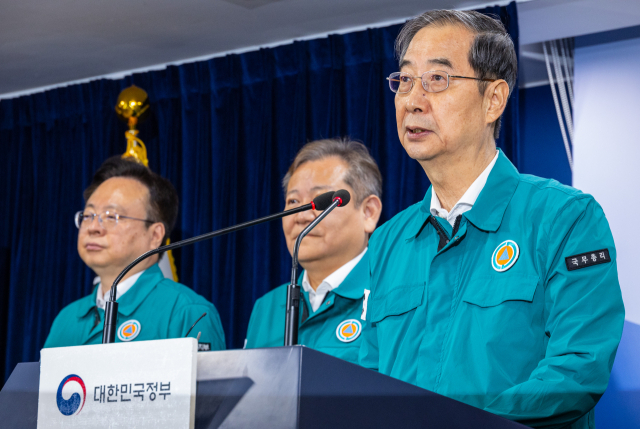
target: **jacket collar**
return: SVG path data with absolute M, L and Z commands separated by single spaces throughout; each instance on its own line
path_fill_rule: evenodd
M 132 314 L 157 285 L 159 283 L 164 280 L 164 276 L 158 265 L 159 264 L 154 264 L 143 273 L 130 290 L 119 299 L 119 304 L 118 313 L 128 316 Z
M 369 288 L 369 250 L 367 250 L 361 259 L 337 288 L 331 290 L 330 292 L 345 298 L 354 300 L 362 298 L 364 295 L 364 290 Z M 306 303 L 310 307 L 308 293 L 300 285 L 300 292 L 305 298 Z M 304 273 L 304 271 L 299 275 L 298 284 L 301 285 Z
M 499 148 L 499 154 L 496 162 L 490 173 L 486 183 L 471 209 L 463 214 L 474 226 L 481 230 L 493 232 L 497 231 L 500 225 L 507 207 L 518 185 L 520 178 L 519 172 Z M 430 212 L 432 192 L 432 186 L 430 186 L 421 204 L 414 223 L 408 229 L 404 239 L 409 240 L 419 235 L 426 225 Z
M 82 298 L 78 302 L 78 310 L 76 314 L 77 318 L 82 318 L 88 314 L 96 305 L 96 300 L 97 290 L 100 285 L 97 285 L 93 290 L 91 294 Z
M 419 235 L 424 228 L 430 215 L 430 211 L 432 192 L 432 186 L 429 187 L 422 202 L 418 204 L 418 210 L 413 218 L 409 222 L 406 228 L 406 231 L 402 238 L 406 241 L 410 241 Z
M 127 293 L 120 297 L 118 301 L 118 313 L 127 316 L 131 315 L 149 294 L 164 277 L 158 265 L 154 264 L 143 273 Z M 97 286 L 91 294 L 79 300 L 79 306 L 77 316 L 79 318 L 86 316 L 96 305 Z
M 488 178 L 484 188 L 480 193 L 472 209 L 463 215 L 478 229 L 491 232 L 495 232 L 500 226 L 505 212 L 515 192 L 520 180 L 520 176 L 518 171 L 500 149 L 499 157 Z
M 369 250 L 367 250 L 361 259 L 338 287 L 331 291 L 335 294 L 348 299 L 361 299 L 364 295 L 364 290 L 369 288 Z

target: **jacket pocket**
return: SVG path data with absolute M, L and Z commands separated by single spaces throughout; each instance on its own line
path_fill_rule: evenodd
M 539 277 L 536 275 L 519 275 L 516 277 L 510 277 L 497 275 L 474 279 L 473 286 L 467 289 L 464 294 L 462 300 L 467 303 L 482 307 L 494 307 L 499 305 L 508 301 L 521 301 L 532 302 L 533 300 Z
M 379 296 L 374 296 L 372 302 L 373 306 L 371 320 L 372 323 L 377 323 L 390 316 L 397 316 L 408 312 L 422 305 L 425 287 L 423 282 L 419 284 L 396 286 L 391 290 Z

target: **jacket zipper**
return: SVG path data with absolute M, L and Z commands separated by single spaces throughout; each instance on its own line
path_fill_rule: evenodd
M 448 244 L 450 239 L 445 231 L 432 214 L 429 218 L 429 222 L 432 224 L 439 236 L 438 252 Z
M 452 234 L 452 237 L 456 235 L 458 231 L 461 221 L 462 215 L 458 215 L 455 220 L 454 222 Z
M 438 252 L 443 249 L 447 245 L 448 245 L 451 239 L 443 228 L 432 214 L 429 218 L 429 222 L 433 225 L 440 238 L 438 246 Z M 454 223 L 452 235 L 453 237 L 457 233 L 461 222 L 462 215 L 458 215 L 455 220 Z

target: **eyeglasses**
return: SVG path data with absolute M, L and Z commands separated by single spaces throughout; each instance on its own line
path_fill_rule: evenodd
M 107 211 L 102 214 L 90 213 L 86 213 L 82 211 L 78 211 L 74 217 L 76 227 L 79 229 L 83 227 L 87 227 L 92 224 L 95 218 L 97 217 L 100 225 L 105 229 L 110 229 L 116 226 L 121 219 L 137 220 L 149 223 L 154 223 L 154 221 L 126 216 L 117 214 L 116 212 Z
M 447 72 L 441 71 L 428 71 L 419 76 L 411 76 L 410 74 L 403 72 L 394 72 L 387 78 L 391 91 L 402 94 L 410 92 L 413 88 L 415 79 L 419 79 L 422 81 L 422 85 L 425 91 L 435 93 L 444 91 L 448 88 L 450 79 L 467 79 L 491 82 L 495 82 L 497 79 L 483 79 L 471 77 L 449 75 Z

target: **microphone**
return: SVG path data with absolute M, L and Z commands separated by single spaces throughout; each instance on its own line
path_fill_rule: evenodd
M 292 256 L 292 268 L 291 281 L 287 289 L 287 299 L 285 321 L 285 327 L 284 346 L 292 346 L 298 344 L 299 313 L 300 291 L 300 287 L 297 283 L 298 271 L 298 257 L 299 249 L 302 239 L 336 207 L 342 207 L 348 204 L 350 200 L 350 193 L 345 190 L 339 190 L 333 194 L 331 204 L 299 234 L 296 240 Z
M 309 210 L 325 210 L 335 204 L 334 198 L 335 194 L 332 190 L 318 196 L 310 203 L 289 210 L 263 217 L 258 219 L 204 234 L 167 245 L 156 248 L 143 254 L 137 258 L 120 273 L 115 279 L 111 288 L 109 301 L 106 302 L 105 309 L 105 318 L 102 344 L 114 343 L 115 339 L 117 320 L 117 311 L 118 303 L 116 302 L 117 286 L 124 276 L 135 266 L 142 261 L 149 257 L 162 252 L 182 247 L 215 237 L 223 235 L 263 223 L 290 215 Z
M 185 338 L 188 337 L 189 334 L 200 320 L 207 315 L 206 311 L 204 314 L 199 317 L 196 321 L 187 332 L 185 336 Z
M 332 197 L 332 201 L 340 200 L 339 201 L 338 207 L 346 206 L 350 201 L 350 194 L 348 191 L 344 190 L 340 190 L 336 192 L 335 192 Z
M 326 210 L 330 206 L 333 201 L 333 199 L 335 192 L 329 191 L 318 196 L 310 203 L 312 209 L 321 211 Z M 302 206 L 303 208 L 310 204 Z

